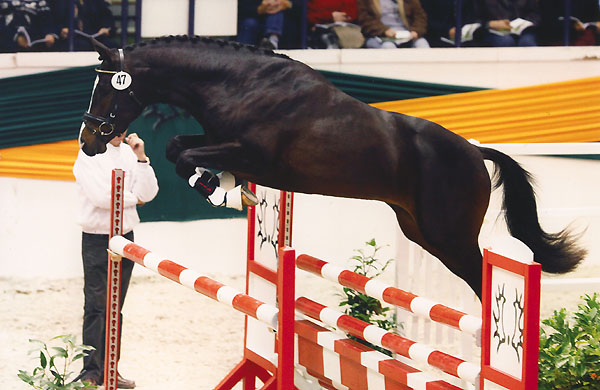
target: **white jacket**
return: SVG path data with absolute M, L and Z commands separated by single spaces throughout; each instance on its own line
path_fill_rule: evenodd
M 73 168 L 73 172 L 79 189 L 79 205 L 78 222 L 82 228 L 83 232 L 95 234 L 109 234 L 110 228 L 111 188 L 112 170 L 116 168 L 125 170 L 123 234 L 130 232 L 140 221 L 136 206 L 140 202 L 150 202 L 158 192 L 158 183 L 153 169 L 149 163 L 139 163 L 136 156 L 129 145 L 122 143 L 119 148 L 107 143 L 107 152 L 90 157 L 80 150 Z

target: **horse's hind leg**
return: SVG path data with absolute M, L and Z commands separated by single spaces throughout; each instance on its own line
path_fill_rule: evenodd
M 406 211 L 398 206 L 390 204 L 396 214 L 398 222 L 405 236 L 410 240 L 421 246 L 424 249 L 437 258 L 456 275 L 465 281 L 478 296 L 481 297 L 481 271 L 482 273 L 481 264 L 482 257 L 477 243 L 473 244 L 464 243 L 451 248 L 445 245 L 432 245 L 429 241 L 425 239 L 415 219 Z M 465 265 L 472 265 L 465 267 Z
M 447 268 L 465 281 L 481 297 L 482 257 L 479 247 L 478 238 L 488 204 L 491 185 L 488 173 L 478 151 L 467 147 L 462 147 L 444 155 L 437 153 L 427 156 L 423 156 L 420 165 L 422 175 L 418 190 L 419 201 L 416 212 L 419 229 L 428 246 L 431 253 L 438 257 Z
M 436 257 L 452 272 L 461 278 L 480 296 L 481 292 L 482 255 L 479 248 L 478 239 L 484 216 L 488 206 L 491 186 L 488 172 L 478 149 L 466 141 L 439 127 L 432 125 L 419 133 L 415 142 L 418 152 L 414 168 L 418 175 L 413 191 L 414 202 L 405 215 L 397 212 L 399 223 L 409 227 L 402 230 L 414 231 L 415 241 Z

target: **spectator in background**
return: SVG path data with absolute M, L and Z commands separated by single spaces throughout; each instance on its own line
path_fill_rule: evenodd
M 427 17 L 418 0 L 357 0 L 358 20 L 362 28 L 363 35 L 367 38 L 365 46 L 369 48 L 390 48 L 407 47 L 426 48 L 430 47 L 424 36 L 427 30 Z
M 310 46 L 314 48 L 332 48 L 349 47 L 358 48 L 362 46 L 364 42 L 364 38 L 360 31 L 360 26 L 356 25 L 357 11 L 356 0 L 309 0 L 307 6 L 307 19 L 309 26 L 310 34 Z M 343 41 L 349 37 L 348 43 Z
M 597 45 L 599 43 L 598 36 L 600 29 L 600 2 L 597 0 L 572 0 L 571 3 L 569 44 L 577 46 Z M 541 15 L 540 39 L 544 45 L 564 45 L 564 30 L 565 0 L 539 0 L 540 11 Z
M 456 4 L 456 0 L 420 0 L 423 8 L 427 16 L 427 33 L 424 35 L 431 47 L 451 47 L 455 46 L 456 23 L 456 12 L 455 8 Z M 462 33 L 461 46 L 466 47 L 473 47 L 482 46 L 482 40 L 483 30 L 479 19 L 477 18 L 475 5 L 473 0 L 463 0 L 461 18 Z
M 57 39 L 56 28 L 52 16 L 50 6 L 46 0 L 0 0 L 0 52 L 35 51 L 44 51 L 53 47 Z
M 483 20 L 486 31 L 483 38 L 486 45 L 494 47 L 527 46 L 537 46 L 537 28 L 540 22 L 540 16 L 539 9 L 537 4 L 538 0 L 514 0 L 510 1 L 488 0 L 480 0 L 480 5 L 479 16 Z
M 104 0 L 75 0 L 74 17 L 74 29 L 93 36 L 99 41 L 108 47 L 115 48 L 120 46 L 112 39 L 115 31 L 115 24 L 114 17 L 109 7 L 109 4 Z M 53 14 L 58 28 L 60 39 L 57 45 L 56 49 L 60 51 L 68 51 L 69 17 L 69 0 L 51 0 Z M 76 34 L 74 37 L 74 51 L 93 51 L 93 48 L 87 38 Z
M 279 49 L 279 39 L 283 33 L 284 23 L 284 11 L 292 7 L 290 0 L 240 0 L 238 3 L 238 32 L 237 41 L 246 44 L 256 45 L 266 49 Z

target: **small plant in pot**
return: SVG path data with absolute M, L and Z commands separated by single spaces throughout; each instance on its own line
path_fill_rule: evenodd
M 52 338 L 48 343 L 34 339 L 28 341 L 36 347 L 29 353 L 39 358 L 39 364 L 30 372 L 23 370 L 19 370 L 18 377 L 35 389 L 50 390 L 65 390 L 96 389 L 97 386 L 71 379 L 75 375 L 71 370 L 71 365 L 76 361 L 84 357 L 94 348 L 90 346 L 76 344 L 75 336 L 69 335 L 63 335 Z
M 379 300 L 344 286 L 343 291 L 343 301 L 338 305 L 345 308 L 345 314 L 349 315 L 371 324 L 374 324 L 383 329 L 395 332 L 397 329 L 396 317 L 390 311 L 390 307 L 384 307 Z M 365 242 L 366 249 L 358 249 L 354 251 L 358 253 L 350 258 L 357 263 L 352 270 L 356 273 L 371 278 L 375 278 L 383 273 L 393 259 L 389 259 L 383 262 L 377 258 L 378 252 L 383 248 L 377 244 L 374 238 L 369 241 Z M 348 334 L 348 337 L 383 353 L 387 355 L 392 356 L 390 351 Z

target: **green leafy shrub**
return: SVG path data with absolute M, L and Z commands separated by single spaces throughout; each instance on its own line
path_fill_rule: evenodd
M 87 353 L 95 348 L 85 345 L 77 345 L 75 342 L 75 337 L 71 335 L 61 335 L 53 338 L 47 343 L 39 340 L 31 339 L 28 341 L 36 347 L 29 353 L 39 357 L 39 366 L 35 367 L 31 373 L 23 370 L 19 370 L 18 377 L 31 386 L 36 389 L 49 390 L 67 390 L 90 389 L 96 389 L 97 386 L 84 383 L 80 381 L 73 381 L 69 382 L 74 373 L 70 371 L 71 364 L 87 355 Z M 63 343 L 58 346 L 48 344 L 57 344 L 59 341 Z
M 381 302 L 377 299 L 366 295 L 349 288 L 343 287 L 344 300 L 338 305 L 341 307 L 346 307 L 344 313 L 384 329 L 394 331 L 397 327 L 395 315 L 389 313 L 390 308 L 382 306 Z M 359 274 L 370 278 L 374 278 L 380 275 L 387 267 L 393 259 L 388 259 L 383 265 L 376 257 L 378 252 L 382 247 L 377 246 L 375 238 L 365 243 L 367 247 L 366 250 L 362 249 L 354 250 L 358 253 L 351 258 L 357 263 L 352 270 Z M 348 334 L 348 337 L 391 356 L 391 352 Z
M 600 390 L 600 304 L 597 293 L 583 296 L 585 303 L 578 305 L 578 311 L 569 319 L 565 308 L 553 312 L 551 317 L 542 321 L 543 326 L 540 332 L 539 385 L 539 390 Z

